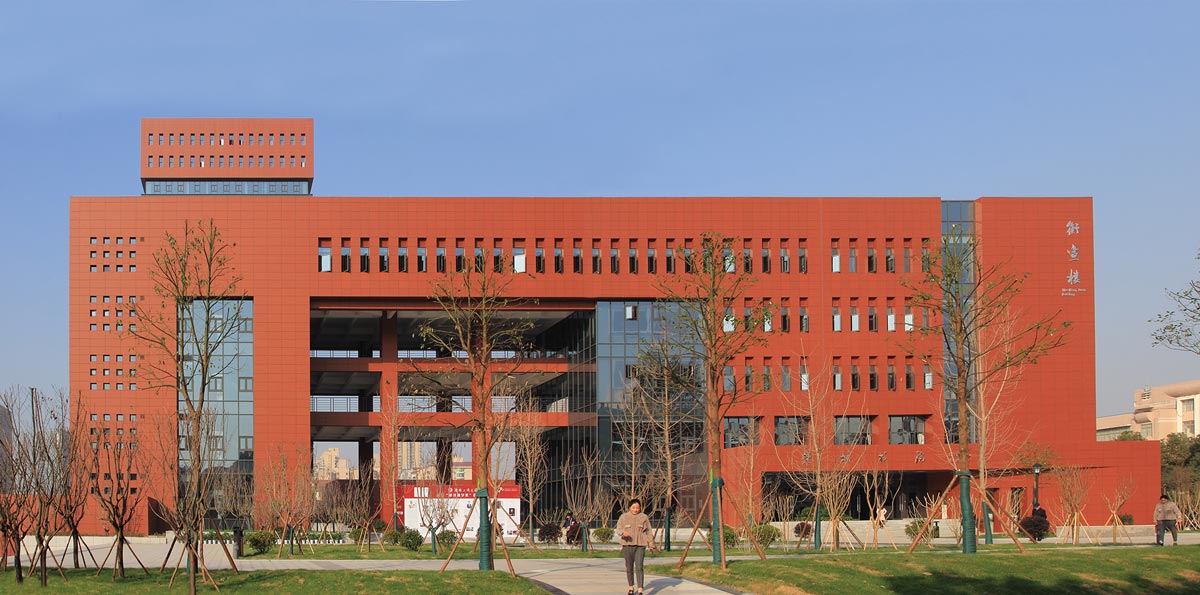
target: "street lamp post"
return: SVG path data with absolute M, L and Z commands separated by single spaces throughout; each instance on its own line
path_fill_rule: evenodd
M 1040 474 L 1042 470 L 1042 465 L 1039 463 L 1035 463 L 1032 468 L 1034 475 L 1033 500 L 1033 507 L 1036 509 L 1039 505 L 1039 486 Z

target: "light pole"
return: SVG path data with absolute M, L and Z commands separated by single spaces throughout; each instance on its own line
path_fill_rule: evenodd
M 1033 507 L 1036 509 L 1039 505 L 1039 486 L 1040 474 L 1042 470 L 1042 465 L 1039 463 L 1035 463 L 1032 468 L 1034 475 L 1033 500 Z

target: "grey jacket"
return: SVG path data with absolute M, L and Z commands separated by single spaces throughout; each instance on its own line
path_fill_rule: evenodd
M 1166 504 L 1160 503 L 1156 504 L 1154 511 L 1154 521 L 1169 520 L 1178 520 L 1181 515 L 1179 508 L 1174 502 L 1168 501 Z

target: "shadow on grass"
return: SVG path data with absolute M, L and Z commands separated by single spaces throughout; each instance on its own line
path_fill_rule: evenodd
M 1020 576 L 990 577 L 971 577 L 949 573 L 934 572 L 918 577 L 891 577 L 884 580 L 888 588 L 900 595 L 970 595 L 993 594 L 1042 595 L 1058 595 L 1088 593 L 1106 594 L 1189 595 L 1200 593 L 1200 585 L 1175 576 L 1156 577 L 1155 581 L 1141 574 L 1131 574 L 1121 577 L 1123 582 L 1116 581 L 1105 583 L 1085 582 L 1073 577 L 1064 577 L 1052 583 L 1034 581 Z M 1036 565 L 1031 565 L 1030 572 L 1038 572 Z

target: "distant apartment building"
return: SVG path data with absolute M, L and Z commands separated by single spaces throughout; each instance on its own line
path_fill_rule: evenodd
M 1173 384 L 1143 388 L 1133 393 L 1134 412 L 1109 416 L 1097 417 L 1096 430 L 1097 441 L 1112 441 L 1124 431 L 1138 432 L 1147 440 L 1161 440 L 1170 434 L 1181 433 L 1194 437 L 1197 433 L 1196 405 L 1200 395 L 1200 380 L 1193 380 Z

